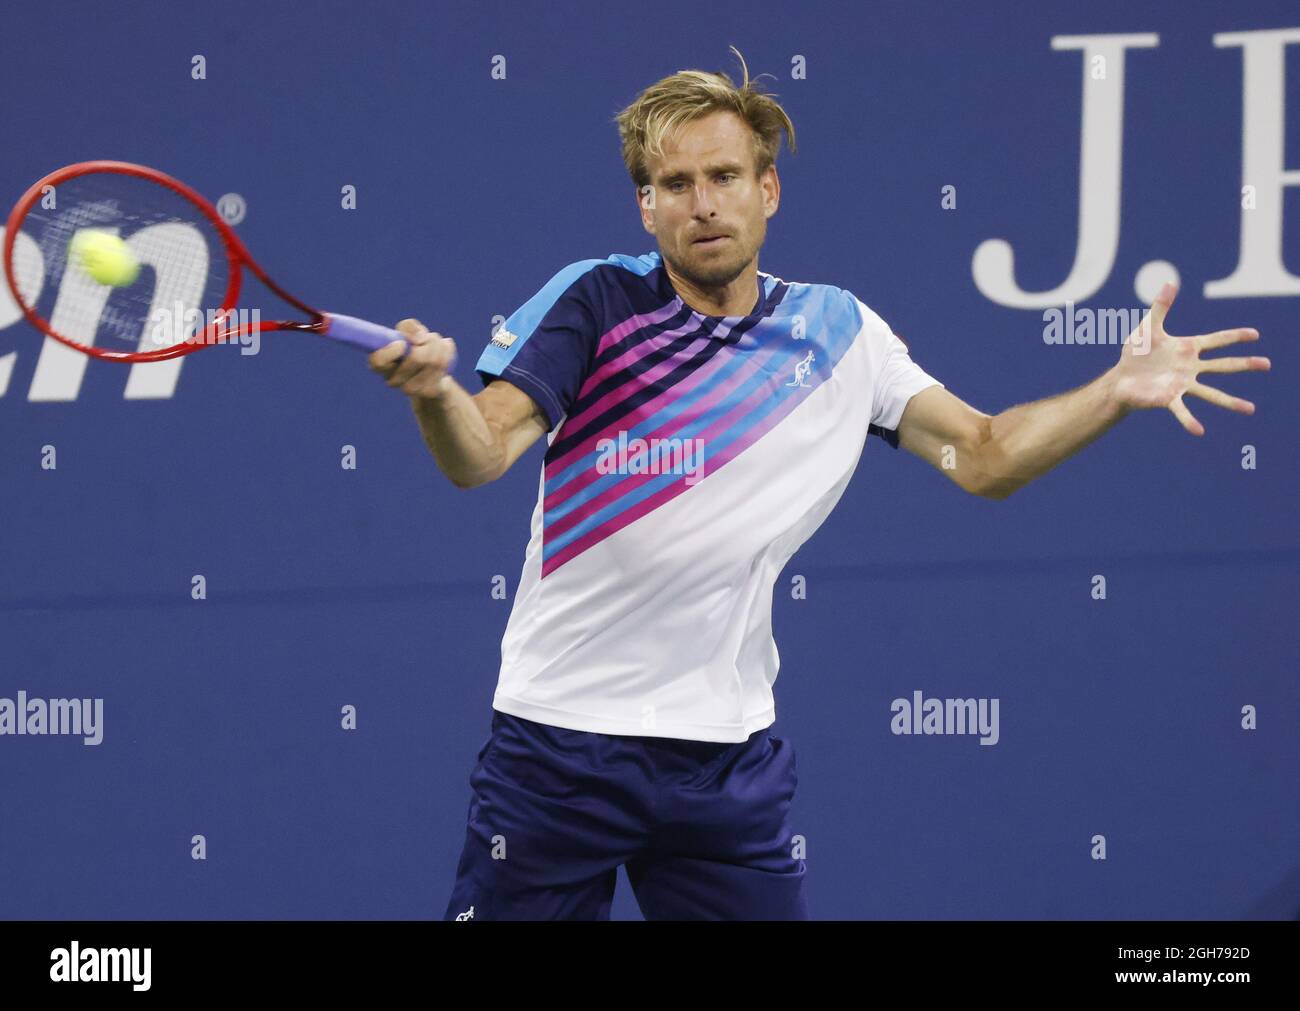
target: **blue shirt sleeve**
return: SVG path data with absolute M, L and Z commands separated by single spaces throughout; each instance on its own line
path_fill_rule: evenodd
M 591 368 L 599 337 L 591 268 L 604 260 L 585 260 L 566 266 L 498 328 L 476 363 L 476 371 L 485 386 L 497 377 L 509 382 L 528 393 L 545 415 L 552 431 L 569 412 Z

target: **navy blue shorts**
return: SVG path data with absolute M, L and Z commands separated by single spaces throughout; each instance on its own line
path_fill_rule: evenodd
M 646 920 L 747 919 L 809 919 L 804 890 L 805 863 L 796 857 L 788 816 L 798 779 L 792 745 L 762 730 L 735 744 L 583 732 L 537 723 L 494 710 L 491 732 L 472 772 L 467 834 L 445 918 L 449 920 L 608 919 L 619 865 L 623 865 Z

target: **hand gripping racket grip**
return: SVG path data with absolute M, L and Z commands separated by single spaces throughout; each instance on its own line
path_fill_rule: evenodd
M 396 340 L 405 340 L 404 336 L 395 330 L 360 319 L 343 315 L 325 314 L 326 326 L 323 335 L 366 351 L 372 352 Z

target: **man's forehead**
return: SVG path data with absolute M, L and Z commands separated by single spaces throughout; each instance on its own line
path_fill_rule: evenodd
M 664 160 L 687 155 L 698 157 L 732 153 L 741 149 L 750 141 L 749 128 L 733 114 L 726 112 L 716 112 L 683 124 L 663 140 Z
M 709 117 L 689 123 L 677 137 L 665 141 L 663 157 L 654 162 L 654 174 L 661 175 L 692 171 L 697 167 L 705 171 L 729 166 L 742 168 L 749 164 L 752 154 L 751 139 L 743 129 L 737 130 L 732 127 L 737 121 L 732 117 L 720 118 Z

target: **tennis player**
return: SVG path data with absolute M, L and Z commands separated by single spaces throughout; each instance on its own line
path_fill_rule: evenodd
M 911 359 L 908 347 L 874 311 L 846 289 L 787 281 L 758 269 L 758 256 L 781 193 L 775 162 L 783 129 L 794 152 L 794 125 L 774 98 L 757 90 L 746 69 L 740 88 L 727 75 L 683 70 L 647 88 L 616 118 L 641 220 L 658 251 L 584 260 L 565 266 L 498 328 L 476 363 L 484 389 L 472 396 L 451 377 L 455 342 L 408 318 L 397 325 L 412 347 L 396 342 L 372 354 L 371 366 L 410 398 L 422 435 L 441 469 L 458 488 L 475 488 L 499 477 L 544 434 L 548 440 L 522 573 L 504 636 L 491 731 L 472 772 L 467 834 L 446 919 L 607 919 L 620 864 L 647 919 L 807 919 L 804 873 L 787 816 L 798 779 L 794 749 L 770 732 L 778 654 L 770 628 L 774 581 L 839 500 L 870 434 L 917 455 L 971 494 L 1001 500 L 1087 445 L 1136 408 L 1167 408 L 1195 436 L 1204 431 L 1183 402 L 1185 393 L 1246 414 L 1254 405 L 1197 382 L 1197 374 L 1268 369 L 1266 357 L 1200 359 L 1197 352 L 1259 337 L 1248 328 L 1173 338 L 1162 327 L 1176 290 L 1166 285 L 1110 370 L 1079 389 L 989 416 L 964 403 Z

